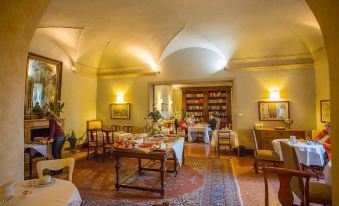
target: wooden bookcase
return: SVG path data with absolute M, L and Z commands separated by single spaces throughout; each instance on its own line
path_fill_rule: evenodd
M 195 116 L 196 122 L 209 122 L 209 113 L 214 113 L 216 117 L 220 117 L 221 121 L 220 127 L 224 127 L 227 125 L 232 125 L 232 114 L 231 110 L 232 86 L 225 86 L 223 87 L 200 87 L 182 88 L 182 104 L 183 112 L 184 116 L 193 114 Z

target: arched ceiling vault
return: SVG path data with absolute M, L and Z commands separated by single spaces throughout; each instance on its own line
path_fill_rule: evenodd
M 43 35 L 50 38 L 66 51 L 72 62 L 103 70 L 107 69 L 120 71 L 126 68 L 134 68 L 138 67 L 151 68 L 159 64 L 168 56 L 180 50 L 188 48 L 201 48 L 211 50 L 220 56 L 225 62 L 247 59 L 262 59 L 291 56 L 304 58 L 312 53 L 324 47 L 321 32 L 318 24 L 312 13 L 304 2 L 297 0 L 277 0 L 273 1 L 261 0 L 213 0 L 213 2 L 204 0 L 142 0 L 102 0 L 98 1 L 88 0 L 82 0 L 80 4 L 79 0 L 54 0 L 46 12 L 35 35 Z

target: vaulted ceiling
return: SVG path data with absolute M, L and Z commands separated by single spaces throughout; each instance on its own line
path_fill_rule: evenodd
M 64 49 L 73 62 L 101 69 L 118 69 L 145 65 L 154 66 L 170 55 L 180 50 L 188 48 L 202 48 L 211 50 L 227 61 L 231 59 L 243 59 L 264 58 L 282 56 L 289 56 L 308 55 L 324 46 L 320 29 L 316 20 L 306 3 L 301 0 L 208 0 L 118 0 L 54 0 L 46 12 L 36 32 L 36 36 L 42 35 L 51 39 Z

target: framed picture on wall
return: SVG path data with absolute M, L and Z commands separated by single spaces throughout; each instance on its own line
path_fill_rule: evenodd
M 131 114 L 130 112 L 131 104 L 129 103 L 112 103 L 111 106 L 111 118 L 114 119 L 130 119 Z
M 330 122 L 330 100 L 320 100 L 320 108 L 321 118 L 321 122 L 325 123 L 326 122 Z
M 286 119 L 290 119 L 290 106 L 289 101 L 260 101 L 258 102 L 259 114 L 259 120 L 262 121 L 283 121 Z

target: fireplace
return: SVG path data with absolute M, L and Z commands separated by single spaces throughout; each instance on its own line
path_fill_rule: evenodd
M 37 137 L 48 137 L 49 135 L 49 128 L 47 127 L 45 128 L 31 128 L 30 140 L 33 141 L 34 141 L 34 138 Z
M 24 120 L 24 131 L 25 143 L 28 143 L 34 140 L 34 137 L 44 137 L 49 135 L 49 121 L 46 119 L 31 119 L 29 120 Z M 65 119 L 63 118 L 60 120 L 63 127 L 64 128 Z

